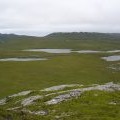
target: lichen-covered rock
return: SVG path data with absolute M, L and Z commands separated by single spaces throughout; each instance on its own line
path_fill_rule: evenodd
M 109 92 L 120 91 L 120 84 L 115 84 L 112 82 L 101 85 L 95 84 L 94 85 L 81 87 L 81 85 L 76 84 L 68 85 L 52 86 L 54 87 L 47 88 L 43 90 L 33 91 L 24 91 L 17 94 L 12 95 L 0 100 L 0 105 L 6 110 L 16 112 L 21 112 L 34 115 L 48 115 L 48 110 L 43 110 L 51 107 L 48 105 L 56 105 L 65 101 L 66 102 L 69 100 L 73 99 L 77 99 L 77 98 L 85 93 L 85 92 L 90 91 L 98 90 L 99 91 L 104 91 Z M 114 103 L 111 99 L 112 102 L 110 102 L 109 100 L 108 105 L 115 105 L 119 104 L 119 101 L 115 101 Z M 71 114 L 63 114 L 57 117 L 62 117 L 70 115 Z M 99 95 L 95 93 L 92 94 L 97 97 Z M 69 89 L 63 89 L 67 87 L 69 87 Z M 52 113 L 52 109 L 51 111 L 49 110 L 50 113 Z M 32 107 L 32 112 L 31 110 Z M 5 108 L 4 106 L 5 104 Z M 60 91 L 57 91 L 58 90 Z M 19 97 L 20 96 L 22 97 Z
M 22 112 L 31 114 L 36 115 L 47 115 L 48 113 L 48 111 L 42 111 L 44 110 L 38 111 L 32 111 L 25 109 L 23 109 Z
M 71 87 L 84 86 L 82 85 L 76 84 L 73 84 L 69 85 L 62 85 L 50 87 L 43 90 L 41 91 L 53 91 L 62 90 L 67 87 Z
M 54 98 L 49 101 L 46 102 L 47 105 L 57 104 L 63 101 L 69 100 L 70 99 L 74 97 L 78 97 L 81 93 L 80 91 L 73 91 L 71 92 L 66 94 L 60 95 Z
M 25 91 L 12 95 L 11 95 L 8 97 L 13 97 L 24 96 L 29 94 L 33 91 L 30 90 L 29 91 Z
M 18 109 L 22 107 L 15 107 L 13 108 L 9 108 L 6 110 L 12 111 L 10 110 L 15 111 Z
M 0 105 L 5 105 L 6 103 L 6 98 L 0 100 Z
M 42 96 L 38 95 L 34 96 L 31 96 L 27 98 L 25 98 L 24 101 L 23 99 L 21 103 L 23 106 L 27 106 L 33 104 L 34 101 L 39 99 L 44 98 Z

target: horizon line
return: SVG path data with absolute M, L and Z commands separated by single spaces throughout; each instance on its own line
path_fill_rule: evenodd
M 7 32 L 4 33 L 0 32 L 0 34 L 7 35 L 11 35 L 22 36 L 35 37 L 43 37 L 47 36 L 51 34 L 53 34 L 56 33 L 54 34 L 61 33 L 92 33 L 105 34 L 120 34 L 120 32 L 98 32 L 92 31 L 94 32 L 90 31 L 92 32 L 83 31 L 85 32 L 81 31 L 80 32 L 76 31 L 78 32 L 74 31 L 71 32 L 67 31 L 69 32 L 65 31 L 65 32 L 60 31 L 58 32 L 50 32 L 46 33 L 43 35 L 34 35 L 26 34 L 14 33 L 10 32 L 12 33 L 5 33 Z

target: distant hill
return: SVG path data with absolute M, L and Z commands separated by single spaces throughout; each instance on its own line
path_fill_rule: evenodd
M 120 33 L 100 33 L 90 32 L 92 33 L 88 32 L 78 32 L 64 33 L 61 32 L 57 33 L 53 33 L 46 36 L 46 37 L 51 38 L 67 38 L 77 40 L 94 40 L 92 39 L 101 40 L 105 39 L 108 40 L 118 40 L 119 39 L 120 41 Z
M 16 36 L 17 35 L 9 34 L 0 34 L 0 42 L 3 42 L 12 38 Z
M 36 37 L 24 35 L 20 35 L 12 34 L 1 34 L 0 32 L 0 43 L 4 43 L 11 40 L 19 40 L 32 39 L 36 38 Z
M 120 49 L 120 33 L 96 33 L 80 32 L 64 33 L 60 32 L 58 33 L 54 33 L 47 35 L 43 37 L 27 36 L 23 35 L 7 34 L 0 34 L 0 50 L 13 50 L 24 49 L 41 48 L 62 48 L 79 49 L 86 49 L 99 50 L 103 50 Z
M 1 43 L 6 41 L 8 40 L 12 40 L 17 39 L 15 40 L 32 39 L 36 39 L 37 37 L 37 40 L 42 38 L 43 40 L 43 38 L 50 39 L 54 39 L 58 40 L 62 39 L 77 40 L 95 40 L 93 39 L 100 40 L 104 40 L 102 39 L 109 40 L 120 40 L 120 33 L 100 33 L 90 32 L 92 33 L 86 32 L 73 32 L 69 33 L 68 31 L 68 33 L 58 32 L 59 33 L 54 33 L 47 35 L 43 37 L 28 36 L 26 35 L 27 36 L 23 35 L 9 34 L 1 34 L 0 32 L 0 41 Z
M 22 36 L 21 36 L 13 34 L 0 34 L 0 43 L 4 43 L 9 40 L 18 39 L 20 37 L 24 37 Z

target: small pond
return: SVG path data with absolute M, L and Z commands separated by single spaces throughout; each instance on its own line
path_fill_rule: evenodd
M 120 55 L 114 55 L 114 56 L 103 57 L 101 58 L 107 61 L 120 61 Z
M 5 59 L 0 59 L 0 61 L 4 61 L 2 62 L 7 61 L 34 61 L 47 60 L 46 58 L 3 58 Z
M 81 53 L 100 53 L 102 51 L 98 51 L 88 50 L 79 50 L 81 51 L 76 51 L 74 52 Z
M 58 53 L 56 54 L 61 53 L 70 53 L 74 52 L 75 53 L 84 53 L 88 54 L 97 53 L 115 53 L 120 52 L 120 50 L 104 51 L 100 51 L 90 50 L 80 50 L 74 51 L 71 49 L 30 49 L 26 50 L 22 50 L 25 51 L 36 52 L 40 52 L 53 53 Z
M 23 50 L 26 51 L 38 52 L 42 52 L 53 53 L 71 53 L 73 51 L 70 49 L 29 49 L 27 50 Z

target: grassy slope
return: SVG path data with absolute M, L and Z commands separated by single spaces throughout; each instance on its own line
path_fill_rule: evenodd
M 104 56 L 104 54 L 83 55 L 79 54 L 54 54 L 27 52 L 23 52 L 19 50 L 21 50 L 29 48 L 68 48 L 79 49 L 104 50 L 109 50 L 120 49 L 120 38 L 119 34 L 111 34 L 85 33 L 54 33 L 42 38 L 36 37 L 21 36 L 9 35 L 3 35 L 1 39 L 5 42 L 1 43 L 0 44 L 0 58 L 13 57 L 46 57 L 51 59 L 48 61 L 28 62 L 0 62 L 0 86 L 2 89 L 2 93 L 1 91 L 0 97 L 8 95 L 10 93 L 16 92 L 25 89 L 37 89 L 50 86 L 52 85 L 70 83 L 84 83 L 86 84 L 91 83 L 113 81 L 118 81 L 119 77 L 118 72 L 116 73 L 112 73 L 113 71 L 107 68 L 111 63 L 106 62 L 100 59 L 101 56 Z
M 113 54 L 79 54 L 75 53 L 69 54 L 51 54 L 43 53 L 23 52 L 18 50 L 33 48 L 67 48 L 80 49 L 103 50 L 109 50 L 120 49 L 120 39 L 102 39 L 92 38 L 88 39 L 88 37 L 83 40 L 84 37 L 81 38 L 73 36 L 72 37 L 64 36 L 52 36 L 48 36 L 44 38 L 22 37 L 16 38 L 14 37 L 10 40 L 5 41 L 4 43 L 0 43 L 0 58 L 11 57 L 35 57 L 33 56 L 42 57 L 46 57 L 51 59 L 47 61 L 21 62 L 0 62 L 0 98 L 4 97 L 8 95 L 16 93 L 20 91 L 32 89 L 40 89 L 51 86 L 55 85 L 76 83 L 85 84 L 90 84 L 99 83 L 99 84 L 113 81 L 118 83 L 120 80 L 120 76 L 119 71 L 115 71 L 108 68 L 111 64 L 117 65 L 117 67 L 119 62 L 107 62 L 100 59 L 100 57 L 107 56 Z M 119 111 L 120 111 L 118 107 L 110 106 L 109 107 L 103 103 L 96 106 L 100 101 L 95 98 L 90 98 L 90 96 L 84 96 L 82 102 L 87 100 L 95 102 L 89 105 L 79 104 L 80 99 L 73 101 L 70 103 L 56 106 L 56 109 L 61 112 L 63 109 L 66 111 L 71 108 L 70 112 L 77 110 L 75 115 L 73 115 L 73 118 L 68 117 L 69 120 L 76 119 L 76 120 L 83 116 L 85 116 L 80 119 L 86 120 L 90 119 L 91 120 L 119 120 Z M 105 118 L 99 118 L 99 114 L 104 114 Z M 27 119 L 32 119 L 34 118 L 29 116 Z M 88 118 L 84 118 L 87 113 Z M 105 99 L 105 95 L 103 95 L 104 100 Z M 91 117 L 95 115 L 95 118 Z M 36 118 L 36 120 L 38 119 L 40 118 Z
M 100 59 L 100 57 L 105 55 L 100 54 L 98 55 L 88 55 L 72 54 L 74 55 L 59 56 L 55 56 L 51 58 L 47 61 L 27 62 L 0 62 L 0 66 L 1 70 L 0 71 L 0 83 L 1 92 L 0 96 L 2 97 L 15 92 L 28 89 L 39 89 L 50 86 L 54 85 L 65 84 L 73 83 L 88 84 L 100 83 L 104 83 L 112 81 L 119 82 L 120 77 L 119 75 L 119 71 L 114 73 L 112 72 L 114 71 L 108 68 L 109 64 L 113 63 L 117 63 L 113 62 L 108 63 L 103 60 Z

